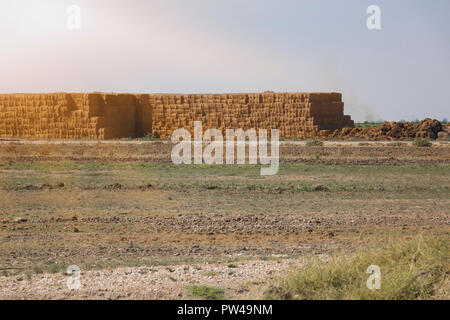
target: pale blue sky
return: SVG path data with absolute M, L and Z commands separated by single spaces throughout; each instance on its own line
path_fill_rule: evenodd
M 1 0 L 0 5 L 0 92 L 52 92 L 56 91 L 85 92 L 91 91 L 201 93 L 277 91 L 338 91 L 343 93 L 347 113 L 357 120 L 394 120 L 430 117 L 441 119 L 450 116 L 449 88 L 450 84 L 450 1 L 446 0 L 370 0 L 281 0 L 277 1 L 255 0 L 52 0 Z M 69 32 L 66 27 L 66 7 L 71 4 L 79 5 L 82 10 L 82 30 Z M 381 7 L 382 30 L 372 32 L 366 28 L 366 9 L 371 3 Z

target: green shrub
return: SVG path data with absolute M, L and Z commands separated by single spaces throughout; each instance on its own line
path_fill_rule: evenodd
M 36 265 L 34 266 L 33 267 L 33 272 L 36 274 L 42 274 L 43 272 L 43 270 L 41 266 L 37 265 Z
M 417 146 L 418 147 L 430 147 L 431 145 L 431 143 L 428 139 L 424 138 L 415 138 L 413 141 L 413 145 Z
M 159 139 L 158 135 L 154 133 L 148 133 L 141 139 L 144 141 L 154 141 Z
M 323 141 L 320 140 L 316 138 L 311 138 L 306 140 L 306 146 L 311 147 L 323 147 L 324 144 Z
M 188 292 L 190 296 L 197 298 L 199 298 L 209 300 L 223 300 L 225 299 L 224 290 L 222 289 L 204 285 L 196 286 L 198 285 L 193 285 L 188 288 Z

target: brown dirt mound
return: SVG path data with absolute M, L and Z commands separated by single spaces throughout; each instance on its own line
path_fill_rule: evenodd
M 427 118 L 419 124 L 414 124 L 399 122 L 385 122 L 379 126 L 367 128 L 344 128 L 340 130 L 336 130 L 330 137 L 339 139 L 360 138 L 367 140 L 405 140 L 413 138 L 424 138 L 435 139 L 438 137 L 438 133 L 444 130 L 441 124 L 438 120 Z

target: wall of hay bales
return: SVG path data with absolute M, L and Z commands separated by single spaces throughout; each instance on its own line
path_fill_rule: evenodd
M 52 94 L 20 94 L 0 95 L 0 137 L 30 138 L 91 139 L 104 139 L 128 137 L 135 137 L 136 109 L 139 103 L 137 96 L 126 94 L 77 94 L 56 93 Z
M 153 133 L 161 137 L 170 137 L 174 129 L 185 128 L 193 132 L 194 121 L 202 121 L 204 130 L 211 128 L 220 129 L 225 135 L 225 130 L 231 128 L 251 128 L 280 129 L 280 135 L 287 138 L 295 137 L 302 138 L 314 136 L 324 136 L 337 129 L 354 126 L 353 121 L 342 113 L 344 108 L 341 93 L 279 93 L 267 92 L 259 94 L 197 94 L 187 95 L 165 94 L 108 94 L 100 93 L 78 94 L 59 93 L 49 94 L 12 94 L 0 95 L 0 137 L 80 139 L 105 139 L 141 137 L 148 133 Z
M 217 128 L 225 134 L 225 130 L 231 128 L 241 128 L 245 130 L 251 128 L 280 129 L 280 136 L 288 138 L 296 137 L 301 138 L 327 135 L 331 131 L 348 126 L 353 128 L 354 124 L 349 116 L 344 116 L 344 106 L 341 93 L 279 93 L 268 92 L 260 94 L 172 95 L 151 95 L 150 100 L 153 110 L 152 131 L 162 137 L 170 137 L 173 131 L 178 128 L 185 128 L 193 132 L 193 121 L 202 121 L 203 129 Z
M 95 136 L 98 124 L 95 119 L 90 119 L 87 111 L 83 107 L 87 102 L 87 95 L 79 94 L 75 94 L 71 95 L 63 93 L 57 93 L 53 94 L 20 94 L 0 95 L 0 136 L 5 137 L 46 138 L 75 138 L 85 136 Z

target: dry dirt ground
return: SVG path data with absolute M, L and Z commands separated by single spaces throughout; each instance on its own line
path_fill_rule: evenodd
M 280 163 L 322 164 L 335 165 L 346 164 L 365 165 L 388 164 L 392 165 L 413 164 L 436 164 L 450 162 L 450 142 L 434 142 L 432 148 L 423 148 L 413 147 L 411 142 L 382 142 L 360 141 L 324 141 L 324 147 L 305 147 L 305 142 L 299 141 L 281 141 L 280 146 Z M 0 160 L 4 162 L 13 161 L 62 161 L 66 160 L 79 161 L 90 161 L 94 162 L 101 161 L 116 162 L 141 161 L 159 163 L 171 163 L 171 152 L 173 144 L 167 141 L 105 141 L 53 140 L 32 140 L 28 141 L 0 139 Z
M 307 147 L 300 143 L 282 143 L 280 152 L 281 167 L 277 176 L 260 177 L 258 166 L 245 165 L 223 166 L 177 166 L 170 163 L 171 144 L 160 142 L 48 142 L 2 141 L 0 148 L 0 299 L 77 299 L 179 299 L 192 298 L 187 291 L 190 285 L 204 284 L 224 289 L 227 298 L 244 298 L 252 286 L 279 275 L 288 269 L 299 266 L 311 255 L 327 255 L 341 250 L 350 251 L 377 244 L 393 237 L 411 237 L 427 229 L 448 238 L 450 222 L 450 144 L 436 142 L 431 148 L 419 148 L 408 144 L 376 143 L 329 143 L 322 147 Z M 70 291 L 65 284 L 68 278 L 64 273 L 69 264 L 81 267 L 82 287 L 79 291 Z

